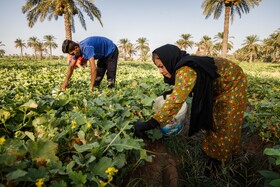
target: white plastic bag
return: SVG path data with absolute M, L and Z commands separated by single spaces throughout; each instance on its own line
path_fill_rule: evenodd
M 188 103 L 184 102 L 181 108 L 170 124 L 166 124 L 162 127 L 160 129 L 162 133 L 166 136 L 174 136 L 179 134 L 182 130 L 186 122 L 187 108 L 187 104 Z M 153 108 L 156 110 L 159 110 L 163 105 L 165 101 L 163 97 L 164 96 L 160 96 L 154 100 Z M 165 96 L 168 98 L 170 95 Z

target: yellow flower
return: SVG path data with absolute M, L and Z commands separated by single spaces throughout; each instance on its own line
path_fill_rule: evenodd
M 76 121 L 74 120 L 70 123 L 72 124 L 71 128 L 74 129 L 76 128 Z
M 89 122 L 87 125 L 87 128 L 91 128 L 92 126 Z
M 113 174 L 118 172 L 118 170 L 117 169 L 113 167 L 109 167 L 105 172 L 106 173 L 109 175 L 113 175 Z
M 36 187 L 42 187 L 44 184 L 44 179 L 42 178 L 39 179 L 38 178 L 35 184 L 36 184 Z
M 4 143 L 6 140 L 4 137 L 1 137 L 0 140 L 0 145 Z
M 56 135 L 52 134 L 48 134 L 49 137 L 54 137 Z
M 108 183 L 101 180 L 100 181 L 100 185 L 101 187 L 105 187 Z

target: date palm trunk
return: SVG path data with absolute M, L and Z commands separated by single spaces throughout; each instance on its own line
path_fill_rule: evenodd
M 50 45 L 50 57 L 49 57 L 51 61 L 52 59 L 52 47 Z
M 72 35 L 71 26 L 70 17 L 68 13 L 64 13 L 64 22 L 66 37 L 66 39 L 72 40 Z
M 228 45 L 228 40 L 229 30 L 229 26 L 230 10 L 231 7 L 230 6 L 226 6 L 225 10 L 224 25 L 223 41 L 222 44 L 222 57 L 225 57 L 227 53 Z
M 23 49 L 24 48 L 20 47 L 21 51 L 21 57 L 20 57 L 22 61 L 23 59 Z

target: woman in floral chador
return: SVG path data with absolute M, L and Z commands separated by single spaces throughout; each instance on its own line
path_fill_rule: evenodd
M 235 155 L 239 154 L 241 150 L 240 146 L 241 130 L 246 104 L 246 98 L 247 80 L 245 75 L 240 67 L 234 63 L 226 59 L 197 56 L 191 56 L 182 51 L 176 46 L 168 44 L 158 48 L 153 51 L 153 62 L 158 67 L 160 72 L 164 77 L 164 82 L 175 86 L 170 92 L 170 97 L 166 98 L 164 105 L 153 115 L 151 119 L 146 122 L 139 122 L 134 125 L 134 134 L 138 137 L 143 137 L 145 131 L 157 127 L 163 127 L 171 121 L 178 112 L 188 96 L 192 96 L 192 102 L 189 133 L 190 137 L 202 129 L 206 130 L 206 136 L 203 142 L 202 147 L 203 151 L 212 159 L 219 161 L 229 161 Z

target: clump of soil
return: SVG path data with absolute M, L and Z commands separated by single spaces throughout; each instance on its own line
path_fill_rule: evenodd
M 145 140 L 145 145 L 146 143 L 145 149 L 154 152 L 153 160 L 151 163 L 147 162 L 142 166 L 139 166 L 130 176 L 131 179 L 138 179 L 137 186 L 152 186 L 173 187 L 177 187 L 178 185 L 178 177 L 177 166 L 178 162 L 175 157 L 170 154 L 167 150 L 163 142 L 159 141 L 153 142 L 149 140 Z M 135 186 L 137 185 L 132 185 Z

